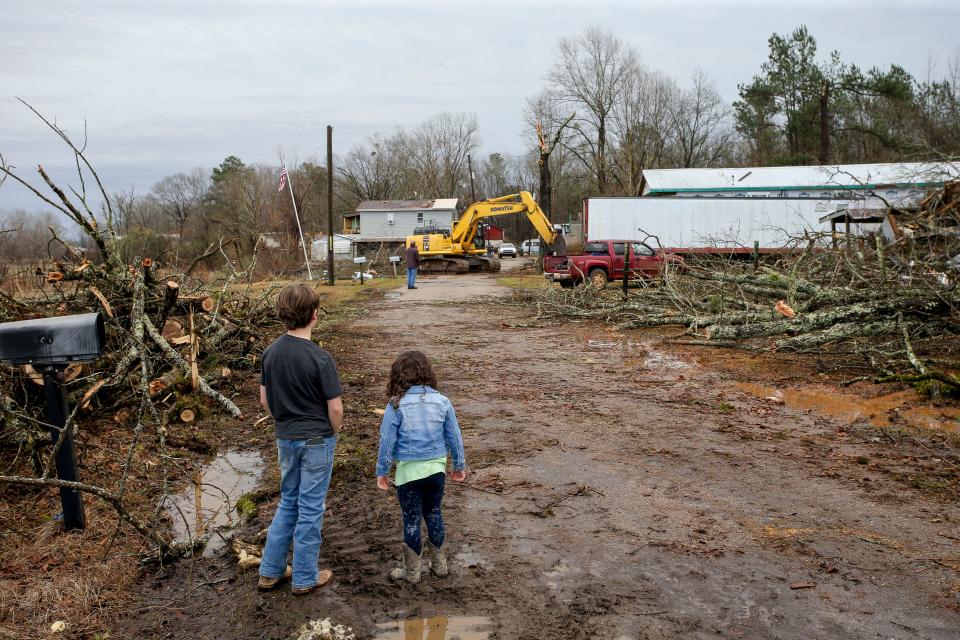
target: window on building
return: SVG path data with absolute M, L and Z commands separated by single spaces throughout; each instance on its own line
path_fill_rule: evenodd
M 421 210 L 417 215 L 417 223 L 421 223 L 421 225 L 424 221 L 424 214 Z

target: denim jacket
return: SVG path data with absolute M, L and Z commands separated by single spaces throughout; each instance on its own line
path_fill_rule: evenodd
M 391 401 L 386 407 L 380 430 L 380 442 L 376 472 L 377 476 L 387 476 L 394 460 L 408 461 L 427 460 L 442 457 L 450 453 L 454 470 L 459 471 L 465 469 L 465 457 L 461 431 L 452 405 L 446 397 L 429 386 L 412 386 L 400 400 L 398 409 Z

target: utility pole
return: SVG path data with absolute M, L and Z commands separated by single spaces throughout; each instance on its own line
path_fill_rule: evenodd
M 334 261 L 333 218 L 333 144 L 332 140 L 333 132 L 333 126 L 327 125 L 327 217 L 328 245 L 327 249 L 328 277 L 328 284 L 332 286 L 335 284 Z
M 468 167 L 470 179 L 471 193 L 472 204 L 473 203 L 477 202 L 475 191 L 474 178 L 474 172 L 472 168 L 472 161 L 471 156 L 472 155 L 468 154 Z

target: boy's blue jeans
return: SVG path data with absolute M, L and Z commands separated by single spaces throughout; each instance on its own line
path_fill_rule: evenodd
M 308 445 L 306 440 L 277 440 L 279 465 L 281 477 L 281 497 L 272 523 L 269 528 L 259 571 L 259 575 L 270 578 L 281 578 L 286 571 L 288 551 L 293 540 L 292 584 L 293 588 L 309 588 L 318 583 L 318 564 L 325 499 L 331 477 L 337 436 L 325 437 L 321 443 Z
M 417 270 L 416 268 L 407 268 L 407 284 L 408 288 L 415 285 Z

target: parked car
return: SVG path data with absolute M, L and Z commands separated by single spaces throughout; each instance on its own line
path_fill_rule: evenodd
M 523 254 L 530 256 L 535 256 L 539 255 L 540 251 L 540 239 L 533 239 L 521 242 L 521 247 Z
M 502 243 L 499 248 L 498 253 L 499 257 L 517 257 L 517 251 L 515 245 L 511 243 Z
M 586 281 L 601 288 L 612 280 L 622 280 L 624 276 L 625 256 L 628 243 L 630 247 L 630 277 L 656 278 L 660 276 L 667 267 L 682 271 L 684 263 L 682 257 L 678 255 L 656 250 L 643 242 L 615 240 L 586 241 L 581 255 L 548 256 L 544 257 L 544 275 L 550 282 L 557 282 L 567 288 Z

